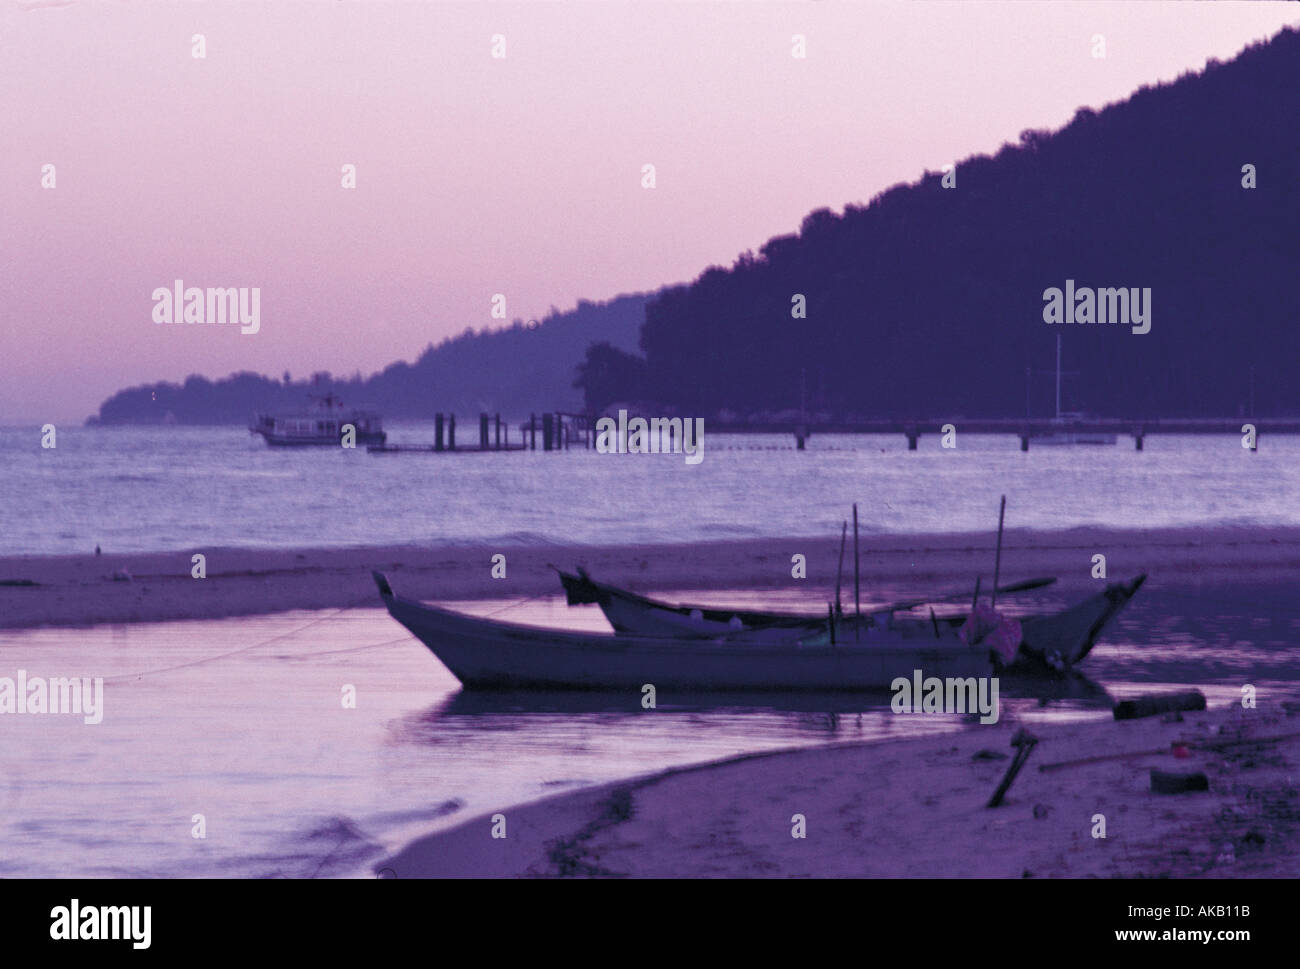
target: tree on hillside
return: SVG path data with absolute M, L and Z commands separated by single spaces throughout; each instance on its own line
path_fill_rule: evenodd
M 577 376 L 572 385 L 583 391 L 585 407 L 589 413 L 598 413 L 614 401 L 640 399 L 644 387 L 645 361 L 641 358 L 624 352 L 603 341 L 589 345 L 584 360 L 577 365 Z
M 994 155 L 959 160 L 953 188 L 936 171 L 879 193 L 867 204 L 815 209 L 802 220 L 798 234 L 775 237 L 728 268 L 708 267 L 692 284 L 664 291 L 647 305 L 640 343 L 646 359 L 642 397 L 706 414 L 724 409 L 753 415 L 798 405 L 800 373 L 817 374 L 829 410 L 840 414 L 888 417 L 1017 416 L 1052 414 L 1055 342 L 1061 334 L 1066 368 L 1076 372 L 1065 388 L 1069 408 L 1115 417 L 1233 416 L 1252 404 L 1260 415 L 1300 413 L 1300 387 L 1291 374 L 1300 352 L 1300 290 L 1293 281 L 1300 250 L 1300 159 L 1294 119 L 1300 115 L 1300 33 L 1289 28 L 1233 59 L 1149 88 L 1099 110 L 1084 107 L 1059 131 L 1026 130 Z M 1078 287 L 1151 292 L 1151 331 L 1137 336 L 1117 326 L 1049 325 L 1043 318 L 1043 293 L 1071 281 Z

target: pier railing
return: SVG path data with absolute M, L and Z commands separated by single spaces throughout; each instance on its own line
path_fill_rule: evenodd
M 1300 418 L 1167 418 L 1145 419 L 1085 418 L 955 418 L 905 419 L 895 418 L 805 422 L 793 421 L 743 422 L 705 421 L 711 434 L 760 434 L 793 436 L 799 450 L 812 435 L 849 434 L 880 435 L 902 434 L 907 440 L 909 450 L 917 450 L 921 436 L 943 436 L 952 429 L 964 434 L 1009 434 L 1019 438 L 1021 451 L 1027 451 L 1035 438 L 1043 439 L 1063 435 L 1107 435 L 1132 437 L 1136 450 L 1143 451 L 1144 439 L 1153 434 L 1245 436 L 1249 432 L 1256 451 L 1260 436 L 1300 434 Z M 511 442 L 511 425 L 496 414 L 480 413 L 477 448 L 457 446 L 455 414 L 435 414 L 435 441 L 429 445 L 380 445 L 367 448 L 371 453 L 475 453 L 534 450 L 553 451 L 595 448 L 595 415 L 567 412 L 531 413 L 528 420 L 517 425 L 520 440 Z
M 561 451 L 576 447 L 589 448 L 595 446 L 593 430 L 595 419 L 589 415 L 564 412 L 549 412 L 541 414 L 530 414 L 529 420 L 518 425 L 519 442 L 511 442 L 509 421 L 503 421 L 500 414 L 479 413 L 477 447 L 458 446 L 456 438 L 456 415 L 451 413 L 434 414 L 435 438 L 432 444 L 390 444 L 369 446 L 367 450 L 372 453 L 454 453 L 461 454 L 537 450 L 539 442 L 543 451 Z
M 709 428 L 712 433 L 793 435 L 799 449 L 812 434 L 902 434 L 907 438 L 909 450 L 916 450 L 922 435 L 943 435 L 951 428 L 965 434 L 1008 434 L 1020 437 L 1021 451 L 1027 451 L 1033 439 L 1065 434 L 1108 434 L 1133 437 L 1136 450 L 1142 450 L 1144 438 L 1154 434 L 1218 434 L 1242 436 L 1252 429 L 1255 441 L 1263 435 L 1300 433 L 1300 419 L 1214 418 L 1168 418 L 1146 419 L 1086 418 L 953 418 L 926 419 L 869 419 L 823 422 L 710 422 Z

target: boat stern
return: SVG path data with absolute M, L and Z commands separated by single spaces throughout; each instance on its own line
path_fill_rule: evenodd
M 600 604 L 608 598 L 590 578 L 585 569 L 579 566 L 577 575 L 565 572 L 554 566 L 550 566 L 557 572 L 566 595 L 566 603 L 570 606 L 589 604 Z
M 1039 617 L 1022 622 L 1023 636 L 1020 655 L 1059 672 L 1065 672 L 1077 665 L 1087 656 L 1105 629 L 1145 583 L 1147 576 L 1144 572 L 1131 581 L 1111 583 L 1101 592 L 1072 607 L 1051 615 Z

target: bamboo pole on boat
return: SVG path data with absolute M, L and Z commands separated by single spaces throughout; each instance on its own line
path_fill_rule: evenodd
M 847 530 L 847 521 L 842 522 L 842 532 L 837 571 L 835 594 L 835 608 L 837 613 L 842 615 L 841 592 L 841 585 L 844 555 L 845 551 Z
M 1000 506 L 996 550 L 995 557 L 995 568 L 991 598 L 991 606 L 995 608 L 997 597 L 1003 534 L 1004 515 L 1006 504 L 1006 496 L 1002 494 Z
M 855 562 L 854 560 L 855 583 L 855 642 L 860 638 L 860 619 L 861 615 L 860 606 L 860 576 L 858 512 L 856 502 L 853 507 L 854 540 Z
M 897 601 L 877 608 L 874 612 L 895 612 L 908 610 L 928 603 L 949 602 L 964 597 L 965 593 L 961 592 L 934 597 L 929 597 L 918 599 Z M 998 592 L 1005 594 L 1028 591 L 1051 585 L 1058 581 L 1054 576 L 1035 579 L 1025 580 L 1000 587 Z

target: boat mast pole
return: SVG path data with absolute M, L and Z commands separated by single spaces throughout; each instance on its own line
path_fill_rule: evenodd
M 837 570 L 836 586 L 835 591 L 835 607 L 837 614 L 842 615 L 841 594 L 841 587 L 843 564 L 846 543 L 847 521 L 842 522 L 842 533 Z
M 998 589 L 998 585 L 1000 570 L 1000 562 L 1002 546 L 1004 516 L 1006 503 L 1006 496 L 1002 494 L 1000 506 L 995 561 L 995 568 L 991 598 L 991 606 L 995 608 Z
M 859 641 L 861 624 L 860 599 L 859 536 L 857 504 L 853 503 L 854 540 L 855 562 L 854 561 L 855 579 L 855 641 Z

